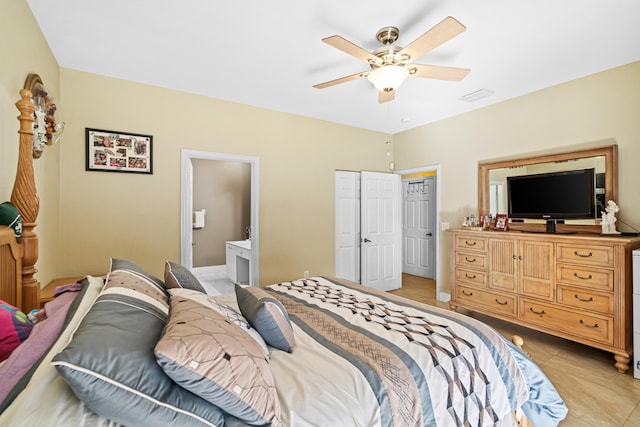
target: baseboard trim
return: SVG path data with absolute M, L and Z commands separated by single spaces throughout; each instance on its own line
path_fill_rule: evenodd
M 438 296 L 438 300 L 445 303 L 449 302 L 451 298 L 449 293 L 441 292 L 440 292 Z

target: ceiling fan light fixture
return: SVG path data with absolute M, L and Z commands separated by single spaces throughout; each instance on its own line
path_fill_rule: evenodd
M 387 65 L 387 66 L 380 67 L 371 71 L 368 76 L 368 80 L 375 86 L 378 91 L 385 92 L 395 91 L 409 75 L 409 70 L 402 66 Z

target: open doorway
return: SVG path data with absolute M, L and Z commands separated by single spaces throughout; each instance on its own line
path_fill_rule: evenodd
M 259 252 L 258 195 L 258 158 L 189 150 L 182 150 L 181 196 L 181 263 L 188 268 L 200 279 L 207 290 L 213 293 L 222 293 L 232 290 L 233 283 L 244 283 L 257 286 L 259 282 L 258 256 Z
M 403 252 L 403 264 L 402 269 L 403 273 L 435 280 L 435 262 L 435 218 L 436 214 L 435 205 L 436 193 L 435 195 L 436 181 L 435 175 L 421 175 L 402 179 L 402 197 L 403 213 L 402 230 Z
M 439 210 L 439 164 L 395 172 L 401 176 L 403 185 L 403 222 L 402 226 L 403 238 L 403 273 L 430 280 L 421 280 L 417 282 L 431 284 L 435 279 L 435 296 L 438 300 L 448 299 L 446 295 L 440 295 L 441 287 L 439 265 L 440 261 Z

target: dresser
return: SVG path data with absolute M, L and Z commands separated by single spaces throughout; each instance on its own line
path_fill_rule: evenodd
M 632 250 L 640 247 L 640 238 L 613 237 L 590 234 L 558 234 L 514 232 L 451 230 L 450 261 L 451 294 L 450 307 L 454 310 L 460 307 L 594 347 L 613 353 L 616 367 L 621 373 L 627 371 L 633 351 L 632 330 Z

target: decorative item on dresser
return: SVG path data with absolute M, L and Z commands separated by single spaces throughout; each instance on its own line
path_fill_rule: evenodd
M 627 372 L 632 352 L 632 292 L 631 251 L 640 247 L 640 238 L 610 237 L 585 234 L 559 234 L 451 230 L 451 309 L 464 308 L 614 353 L 615 365 L 619 372 Z

